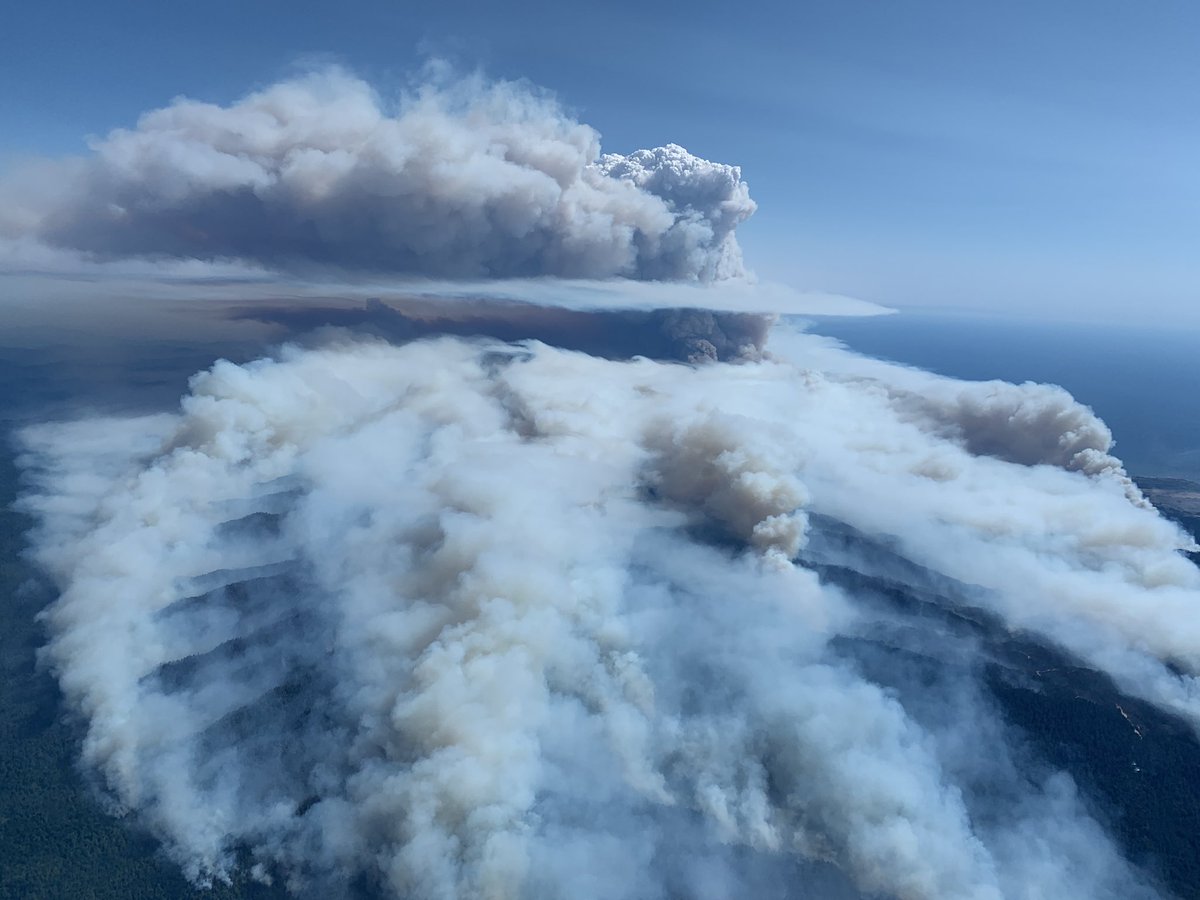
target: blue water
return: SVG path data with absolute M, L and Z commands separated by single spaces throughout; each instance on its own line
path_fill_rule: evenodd
M 991 318 L 900 313 L 892 316 L 864 319 L 809 319 L 809 331 L 837 338 L 859 352 L 912 365 L 954 377 L 976 380 L 1038 381 L 1061 385 L 1099 414 L 1115 433 L 1117 453 L 1133 473 L 1200 477 L 1200 333 L 1149 326 L 1138 328 L 1110 326 L 1052 324 Z

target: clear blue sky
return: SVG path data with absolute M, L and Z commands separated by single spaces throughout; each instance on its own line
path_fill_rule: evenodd
M 1200 311 L 1200 2 L 1087 0 L 977 2 L 960 0 L 788 3 L 351 2 L 344 4 L 275 0 L 70 3 L 8 3 L 0 30 L 0 160 L 80 151 L 85 135 L 103 133 L 180 94 L 224 103 L 287 74 L 308 60 L 338 60 L 387 90 L 432 53 L 505 77 L 526 77 L 553 90 L 617 152 L 674 141 L 705 157 L 741 164 L 761 209 L 741 233 L 748 263 L 765 277 L 898 305 L 956 305 L 1071 318 L 1156 316 L 1196 323 Z

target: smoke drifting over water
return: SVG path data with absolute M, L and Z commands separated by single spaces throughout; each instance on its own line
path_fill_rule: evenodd
M 1152 877 L 1129 862 L 1068 775 L 1040 760 L 999 709 L 989 678 L 1032 678 L 1009 659 L 1036 652 L 1108 673 L 1131 703 L 1158 706 L 1197 726 L 1200 636 L 1192 626 L 1200 572 L 1178 553 L 1192 541 L 1143 502 L 1108 450 L 1108 430 L 1060 390 L 957 382 L 857 357 L 822 339 L 777 328 L 764 358 L 700 364 L 593 356 L 540 343 L 440 337 L 397 344 L 341 333 L 242 367 L 223 362 L 194 377 L 178 414 L 38 425 L 23 432 L 37 559 L 63 591 L 48 613 L 49 656 L 66 695 L 89 723 L 82 753 L 123 807 L 137 811 L 193 879 L 223 878 L 243 850 L 258 873 L 296 890 L 423 898 L 804 896 L 1129 898 L 1161 896 Z
M 734 229 L 755 210 L 738 168 L 704 161 L 677 146 L 601 156 L 596 133 L 528 86 L 436 77 L 392 108 L 364 83 L 336 69 L 273 86 L 225 108 L 182 99 L 97 143 L 91 157 L 2 189 L 4 251 L 38 266 L 63 251 L 204 277 L 260 267 L 234 316 L 306 335 L 245 366 L 221 360 L 193 377 L 177 412 L 35 424 L 20 431 L 33 556 L 60 593 L 45 613 L 46 659 L 85 726 L 81 755 L 118 807 L 149 827 L 194 882 L 226 880 L 239 865 L 299 896 L 587 900 L 751 897 L 1122 899 L 1166 896 L 1161 861 L 1139 851 L 1071 772 L 1040 750 L 1017 713 L 1068 694 L 1118 713 L 1140 741 L 1152 724 L 1189 734 L 1200 726 L 1200 571 L 1181 554 L 1195 542 L 1148 503 L 1112 454 L 1108 427 L 1057 387 L 959 382 L 861 357 L 758 313 L 781 309 L 744 274 Z M 457 305 L 413 289 L 405 304 L 315 305 L 316 284 L 291 308 L 269 272 L 316 269 L 452 280 Z M 476 303 L 481 296 L 536 303 L 565 288 L 541 276 L 579 277 L 557 309 Z M 870 305 L 817 295 L 808 302 L 872 313 Z

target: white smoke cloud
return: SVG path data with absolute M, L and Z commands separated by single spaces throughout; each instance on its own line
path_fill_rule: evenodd
M 273 85 L 225 107 L 182 98 L 95 142 L 87 159 L 42 164 L 8 178 L 1 190 L 0 232 L 20 256 L 38 260 L 42 244 L 105 258 L 234 260 L 271 269 L 326 269 L 453 278 L 556 276 L 599 279 L 616 277 L 707 282 L 745 274 L 734 230 L 756 209 L 738 168 L 702 160 L 675 145 L 625 156 L 600 155 L 599 134 L 568 116 L 551 96 L 523 84 L 454 77 L 434 67 L 425 83 L 393 104 L 351 74 L 333 68 Z
M 1073 652 L 1132 692 L 1199 724 L 1200 631 L 1189 624 L 1200 593 L 1200 572 L 1177 552 L 1192 541 L 1131 493 L 1102 422 L 1059 390 L 956 382 L 858 357 L 817 338 L 776 329 L 767 357 L 732 365 L 607 360 L 540 344 L 434 339 L 397 346 L 347 336 L 242 366 L 222 362 L 195 376 L 178 415 L 37 425 L 23 433 L 36 558 L 62 591 L 46 615 L 49 660 L 88 727 L 83 753 L 119 801 L 146 821 L 195 880 L 225 877 L 238 849 L 299 891 L 364 877 L 395 898 L 770 896 L 1151 898 L 1157 889 L 1125 859 L 1061 771 L 1030 776 L 1024 748 L 965 670 L 930 701 L 881 685 L 841 644 L 887 631 L 893 614 L 820 574 L 830 562 L 868 576 L 895 575 L 896 559 L 959 586 L 941 602 L 963 602 Z M 952 661 L 965 645 L 935 632 L 926 651 Z M 827 522 L 860 537 L 836 545 Z

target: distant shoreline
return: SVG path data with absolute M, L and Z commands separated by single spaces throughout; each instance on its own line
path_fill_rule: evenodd
M 1166 329 L 1135 329 L 1096 325 L 1072 325 L 1006 318 L 903 313 L 869 320 L 818 318 L 804 320 L 809 332 L 840 340 L 857 352 L 965 380 L 1031 381 L 1061 385 L 1105 420 L 1115 436 L 1115 453 L 1130 471 L 1150 473 L 1143 478 L 1181 478 L 1200 483 L 1200 357 L 1195 336 Z

